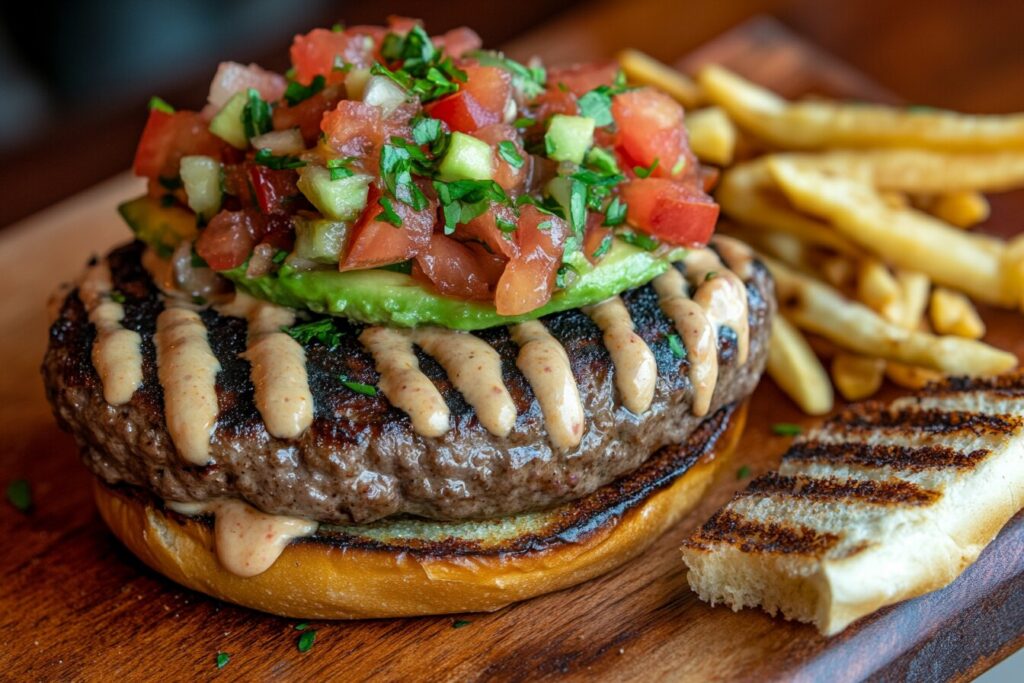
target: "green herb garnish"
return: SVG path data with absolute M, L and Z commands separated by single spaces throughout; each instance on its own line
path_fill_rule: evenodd
M 346 158 L 334 158 L 326 160 L 326 166 L 330 173 L 330 179 L 334 181 L 350 177 L 355 174 L 349 166 L 355 157 L 348 157 Z
M 609 252 L 613 243 L 613 236 L 610 233 L 603 238 L 601 242 L 591 255 L 594 260 L 599 259 Z
M 465 83 L 468 75 L 456 66 L 450 57 L 442 58 L 442 52 L 435 48 L 428 34 L 419 26 L 415 26 L 404 36 L 391 33 L 385 36 L 381 49 L 382 56 L 391 64 L 400 63 L 400 67 L 393 70 L 382 64 L 375 64 L 371 69 L 371 73 L 387 76 L 407 91 L 419 97 L 422 102 L 427 102 L 458 91 L 460 83 Z
M 803 430 L 801 426 L 791 423 L 777 423 L 772 426 L 772 430 L 774 434 L 782 436 L 795 436 L 801 434 Z
M 452 628 L 457 629 L 462 628 L 471 624 L 471 620 L 459 619 L 452 622 Z
M 293 106 L 309 98 L 323 90 L 326 84 L 326 78 L 322 75 L 316 75 L 308 86 L 295 81 L 289 82 L 285 92 L 284 96 L 290 107 Z
M 340 381 L 348 388 L 354 392 L 368 396 L 378 396 L 378 391 L 375 386 L 354 381 L 348 379 L 347 375 L 341 374 L 339 377 Z
M 222 669 L 230 662 L 231 656 L 228 652 L 218 652 L 216 656 L 216 666 L 218 669 Z
M 401 228 L 403 225 L 403 219 L 394 209 L 393 205 L 390 198 L 381 196 L 378 201 L 380 207 L 381 205 L 382 211 L 379 215 L 383 220 L 397 228 Z
M 676 358 L 682 359 L 687 357 L 687 352 L 679 335 L 674 333 L 667 336 L 670 350 Z
M 520 129 L 528 128 L 536 124 L 536 120 L 528 117 L 519 117 L 514 121 L 512 125 L 517 128 Z
M 123 304 L 126 302 L 126 297 L 121 291 L 114 289 L 109 292 L 109 296 L 112 301 L 116 303 Z
M 411 126 L 413 139 L 417 145 L 428 145 L 438 140 L 443 135 L 443 128 L 440 120 L 423 116 L 415 118 Z
M 444 233 L 451 235 L 455 230 L 457 225 L 465 224 L 486 212 L 492 203 L 507 204 L 509 200 L 503 189 L 494 180 L 461 180 L 449 182 L 436 180 L 432 182 L 438 195 L 445 221 Z
M 23 512 L 27 512 L 31 509 L 33 504 L 30 484 L 26 479 L 17 479 L 9 482 L 6 492 L 8 502 L 19 511 Z
M 242 121 L 246 136 L 250 139 L 268 132 L 272 129 L 272 118 L 270 105 L 263 100 L 256 88 L 248 88 L 247 93 L 247 102 L 242 111 Z
M 648 178 L 654 171 L 658 167 L 659 163 L 659 159 L 656 157 L 649 167 L 642 167 L 640 166 L 634 167 L 634 172 L 638 178 Z
M 525 161 L 518 151 L 515 144 L 511 141 L 505 140 L 498 143 L 498 152 L 500 157 L 510 164 L 513 168 L 518 169 L 524 165 Z
M 262 148 L 256 152 L 254 159 L 255 163 L 276 170 L 296 169 L 306 165 L 305 161 L 298 157 L 293 155 L 274 155 L 270 149 L 266 148 Z
M 297 631 L 303 631 L 308 630 L 309 626 L 308 622 L 302 622 L 298 624 L 296 624 L 293 628 Z
M 628 206 L 618 197 L 614 197 L 609 203 L 605 211 L 605 218 L 603 225 L 609 227 L 615 227 L 621 225 L 625 222 Z
M 630 230 L 624 230 L 619 233 L 619 238 L 631 245 L 647 251 L 651 251 L 657 248 L 660 244 L 658 240 L 644 233 L 635 232 Z
M 751 469 L 748 465 L 743 465 L 737 469 L 737 479 L 742 480 L 750 477 L 751 473 Z
M 506 57 L 500 52 L 476 50 L 467 55 L 475 59 L 483 66 L 490 66 L 502 68 L 511 74 L 514 87 L 522 93 L 527 99 L 531 99 L 544 92 L 547 78 L 545 69 L 539 66 L 529 67 Z
M 334 318 L 326 317 L 321 319 L 300 324 L 281 329 L 301 344 L 309 344 L 315 341 L 325 346 L 330 350 L 336 349 L 340 344 L 345 332 L 337 327 L 337 322 Z
M 299 652 L 305 653 L 311 649 L 315 641 L 317 630 L 307 630 L 301 634 L 297 640 L 297 648 Z
M 168 114 L 175 114 L 175 108 L 160 97 L 156 96 L 152 96 L 148 103 L 148 110 L 156 110 Z
M 381 178 L 389 195 L 418 211 L 424 209 L 428 204 L 426 197 L 413 180 L 413 173 L 429 176 L 432 172 L 431 160 L 422 149 L 412 142 L 399 137 L 392 137 L 390 143 L 382 146 L 379 166 Z M 392 224 L 401 225 L 401 222 Z

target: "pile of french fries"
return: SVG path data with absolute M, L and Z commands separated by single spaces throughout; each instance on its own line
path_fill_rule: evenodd
M 619 55 L 619 63 L 632 83 L 654 85 L 675 96 L 686 108 L 691 147 L 701 161 L 723 169 L 715 194 L 726 218 L 718 229 L 746 241 L 760 253 L 774 276 L 781 315 L 774 322 L 767 372 L 807 414 L 824 414 L 834 407 L 833 383 L 845 400 L 861 400 L 877 392 L 886 378 L 902 387 L 917 388 L 948 375 L 993 375 L 1013 369 L 1017 356 L 979 341 L 987 330 L 973 302 L 1024 311 L 1024 234 L 1009 242 L 969 231 L 990 216 L 985 194 L 1024 187 L 1024 114 L 997 116 L 966 115 L 942 110 L 848 103 L 829 100 L 787 101 L 719 66 L 706 66 L 694 80 L 632 49 Z M 828 372 L 803 333 L 813 333 L 816 348 L 831 359 Z

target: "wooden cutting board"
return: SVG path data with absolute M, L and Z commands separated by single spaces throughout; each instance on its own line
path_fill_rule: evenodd
M 33 484 L 34 508 L 28 516 L 0 503 L 0 678 L 42 680 L 229 679 L 446 680 L 533 680 L 562 674 L 574 679 L 789 679 L 822 680 L 971 678 L 1024 644 L 1024 516 L 1018 515 L 971 568 L 949 588 L 871 615 L 829 641 L 811 629 L 751 611 L 737 613 L 703 604 L 688 590 L 677 548 L 681 540 L 740 485 L 736 469 L 747 464 L 755 474 L 772 467 L 788 443 L 769 429 L 774 422 L 809 423 L 767 379 L 754 396 L 748 430 L 732 464 L 702 505 L 640 558 L 599 580 L 492 613 L 413 619 L 311 624 L 318 634 L 311 651 L 298 652 L 296 622 L 222 604 L 173 585 L 144 567 L 106 532 L 91 504 L 86 471 L 77 462 L 73 440 L 56 429 L 46 404 L 37 370 L 45 343 L 47 294 L 61 281 L 73 277 L 88 256 L 128 237 L 113 207 L 142 188 L 137 180 L 121 176 L 0 235 L 0 359 L 0 483 L 26 477 Z M 791 97 L 811 91 L 868 99 L 890 99 L 889 95 L 769 21 L 754 21 L 734 30 L 685 59 L 684 67 L 717 60 Z M 1024 356 L 1024 316 L 986 309 L 990 341 Z M 1024 195 L 994 198 L 995 216 L 985 230 L 1012 235 L 1024 212 Z M 217 652 L 232 655 L 223 671 L 214 666 Z

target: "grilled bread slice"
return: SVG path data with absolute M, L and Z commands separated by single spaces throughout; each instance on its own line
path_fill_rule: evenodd
M 852 407 L 796 441 L 785 455 L 778 471 L 757 478 L 687 540 L 682 549 L 691 587 L 705 602 L 726 604 L 735 609 L 759 605 L 769 613 L 815 624 L 826 636 L 837 633 L 853 621 L 882 607 L 945 586 L 959 575 L 1024 504 L 1024 373 L 986 379 L 955 379 L 886 405 L 870 402 Z

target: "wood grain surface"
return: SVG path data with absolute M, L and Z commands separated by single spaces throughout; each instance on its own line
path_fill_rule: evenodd
M 0 484 L 21 477 L 31 481 L 35 507 L 26 515 L 0 504 L 0 680 L 406 680 L 534 680 L 563 675 L 570 679 L 647 680 L 938 680 L 972 678 L 1024 644 L 1024 516 L 1018 515 L 966 573 L 944 590 L 878 612 L 828 641 L 809 628 L 750 611 L 737 613 L 703 604 L 687 589 L 678 543 L 738 487 L 737 468 L 746 464 L 756 474 L 773 466 L 789 441 L 770 432 L 773 422 L 809 423 L 767 379 L 754 396 L 749 425 L 733 462 L 701 506 L 637 560 L 598 580 L 489 614 L 340 623 L 314 623 L 316 642 L 308 652 L 298 652 L 296 622 L 221 604 L 171 584 L 136 561 L 103 528 L 89 500 L 88 475 L 78 462 L 72 439 L 57 430 L 45 402 L 38 371 L 46 334 L 45 299 L 56 284 L 73 276 L 87 257 L 127 237 L 113 209 L 117 202 L 141 189 L 138 180 L 120 176 L 8 231 L 0 239 L 0 287 L 5 294 L 0 317 Z M 684 66 L 718 60 L 788 95 L 817 91 L 884 100 L 891 96 L 769 21 L 755 21 L 732 31 L 685 59 Z M 1018 314 L 985 309 L 990 341 L 1024 356 L 1024 319 Z M 988 231 L 1006 235 L 1020 230 L 1024 195 L 996 196 Z M 543 52 L 550 38 L 541 33 L 537 42 L 521 41 L 516 49 Z M 231 654 L 223 670 L 215 666 L 218 651 Z M 585 41 L 585 34 L 571 34 L 562 40 Z

